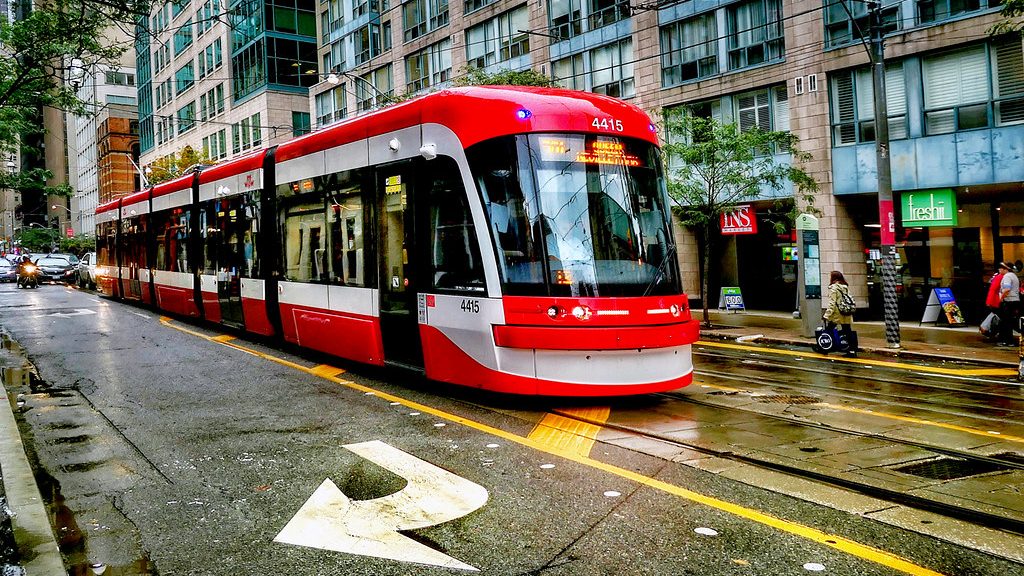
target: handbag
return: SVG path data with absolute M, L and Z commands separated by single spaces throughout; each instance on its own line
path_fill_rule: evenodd
M 979 331 L 984 335 L 989 335 L 993 333 L 997 330 L 999 322 L 999 318 L 997 314 L 993 312 L 990 312 L 979 326 Z

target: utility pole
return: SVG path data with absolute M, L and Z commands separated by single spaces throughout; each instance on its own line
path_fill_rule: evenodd
M 900 347 L 899 309 L 896 291 L 897 276 L 895 264 L 896 251 L 895 242 L 895 228 L 893 198 L 891 182 L 890 149 L 885 81 L 884 40 L 883 35 L 881 1 L 870 1 L 868 5 L 870 16 L 870 54 L 873 83 L 876 154 L 882 264 L 882 283 L 885 335 L 888 346 L 895 349 Z

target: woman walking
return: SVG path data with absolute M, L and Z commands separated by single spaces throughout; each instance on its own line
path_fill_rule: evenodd
M 828 301 L 823 316 L 826 328 L 838 326 L 841 333 L 845 334 L 849 347 L 846 356 L 855 358 L 857 349 L 857 342 L 856 333 L 852 330 L 853 310 L 853 300 L 849 293 L 848 283 L 840 271 L 832 271 L 830 275 L 830 283 L 828 289 Z

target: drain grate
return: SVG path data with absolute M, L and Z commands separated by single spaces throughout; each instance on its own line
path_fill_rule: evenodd
M 768 395 L 755 397 L 760 403 L 802 404 L 812 404 L 821 402 L 819 398 L 807 396 L 781 395 Z
M 950 480 L 1010 469 L 1009 467 L 994 463 L 982 461 L 972 461 L 954 458 L 942 458 L 893 468 L 897 472 L 938 480 Z

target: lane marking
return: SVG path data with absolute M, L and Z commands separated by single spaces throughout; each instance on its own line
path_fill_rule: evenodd
M 275 538 L 275 542 L 323 549 L 346 553 L 473 571 L 478 569 L 405 536 L 398 532 L 429 527 L 462 517 L 482 507 L 488 500 L 488 491 L 479 485 L 380 441 L 343 445 L 343 447 L 405 479 L 407 483 L 401 490 L 380 498 L 355 501 L 348 498 L 331 479 L 326 479 Z
M 598 435 L 603 428 L 600 424 L 606 423 L 611 411 L 610 407 L 579 407 L 559 410 L 569 417 L 548 412 L 529 434 L 528 438 L 546 445 L 557 451 L 567 451 L 584 456 L 589 456 L 591 450 L 596 441 Z
M 970 376 L 1017 376 L 1017 370 L 1009 368 L 998 368 L 976 369 L 967 368 L 957 369 L 907 364 L 899 362 L 830 356 L 811 351 L 807 352 L 769 348 L 700 340 L 694 345 L 702 345 L 712 347 L 788 356 L 827 359 L 837 362 L 910 370 L 939 374 Z
M 554 450 L 545 444 L 519 435 L 350 381 L 337 377 L 320 377 L 360 392 L 372 392 L 383 401 L 398 402 L 407 407 L 532 449 L 578 463 L 696 503 L 705 505 L 776 529 L 913 576 L 944 576 L 937 572 L 915 564 L 895 554 L 794 522 L 785 520 L 762 512 L 702 494 L 626 469 L 571 452 Z M 290 361 L 243 347 L 233 343 L 218 343 L 303 372 L 314 375 L 313 370 Z M 164 316 L 160 321 L 166 326 L 211 341 L 212 337 L 177 326 Z
M 1024 437 L 1013 436 L 991 431 L 967 427 L 908 416 L 904 416 L 867 409 L 858 408 L 850 406 L 838 405 L 826 402 L 816 402 L 807 405 L 820 406 L 840 411 L 872 416 L 911 423 L 942 428 L 1009 442 L 1024 443 Z M 699 381 L 701 386 L 729 392 L 749 393 L 754 400 L 758 397 L 752 391 L 717 385 Z

